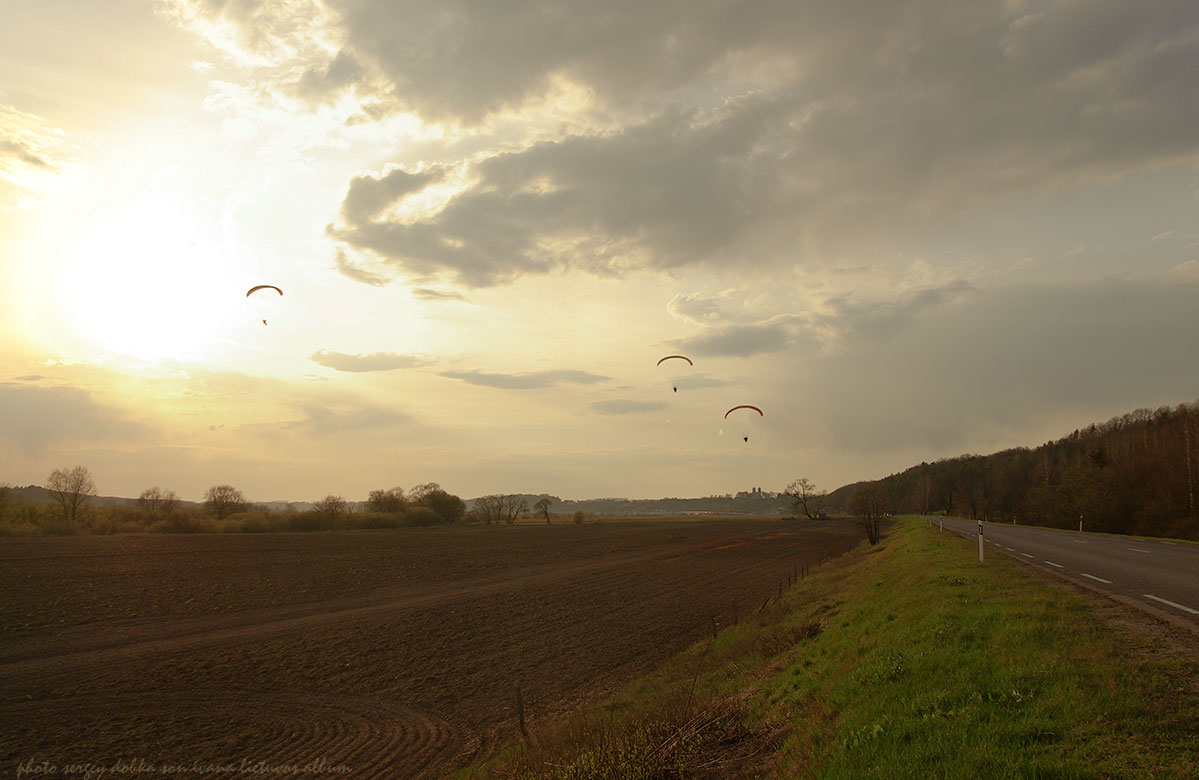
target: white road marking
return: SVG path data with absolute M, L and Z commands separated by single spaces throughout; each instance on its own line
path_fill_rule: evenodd
M 1006 550 L 1015 552 L 1014 548 L 1004 546 L 1005 551 Z
M 1107 584 L 1112 584 L 1110 580 L 1108 580 L 1092 575 L 1086 573 L 1082 573 L 1082 576 Z
M 1191 614 L 1199 615 L 1199 610 L 1193 609 L 1159 597 L 1149 594 L 1143 594 L 1143 596 L 1179 609 Z
M 1071 541 L 1073 541 L 1076 543 L 1084 544 L 1088 543 L 1086 541 L 1077 539 L 1075 539 Z
M 1032 558 L 1036 557 L 1035 556 L 1025 553 L 1021 553 L 1024 557 Z
M 1063 568 L 1065 567 L 1061 565 L 1048 560 L 1044 560 L 1044 562 L 1052 566 L 1059 568 Z
M 1149 553 L 1152 551 L 1136 548 L 1127 548 L 1128 550 L 1143 553 Z

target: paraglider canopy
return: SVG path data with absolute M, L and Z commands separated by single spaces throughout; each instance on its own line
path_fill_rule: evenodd
M 724 415 L 724 419 L 728 419 L 730 415 L 739 410 L 748 410 L 745 414 L 749 414 L 752 420 L 752 412 L 756 412 L 759 417 L 765 417 L 761 409 L 752 405 L 738 405 L 729 409 Z M 749 435 L 745 433 L 742 438 L 744 442 L 748 443 Z
M 273 290 L 278 293 L 279 297 L 283 295 L 283 291 L 278 287 L 274 285 L 257 285 L 252 287 L 245 293 L 245 297 L 249 298 L 254 293 L 261 290 Z M 262 323 L 264 326 L 268 324 L 266 318 L 262 318 Z
M 694 363 L 691 359 L 683 355 L 668 355 L 658 360 L 656 366 L 661 367 L 665 362 L 667 370 L 672 382 L 672 388 L 674 392 L 678 393 L 678 380 L 680 376 L 684 371 L 679 362 L 667 362 L 670 361 L 682 361 L 686 363 L 688 367 L 693 367 Z

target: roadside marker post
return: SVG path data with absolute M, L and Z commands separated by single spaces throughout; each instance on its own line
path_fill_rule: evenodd
M 978 528 L 978 541 L 979 561 L 980 563 L 984 562 L 984 529 L 982 521 L 979 521 Z

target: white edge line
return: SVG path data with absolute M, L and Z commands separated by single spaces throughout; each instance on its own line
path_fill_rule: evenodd
M 1107 584 L 1113 584 L 1110 580 L 1105 579 L 1092 575 L 1085 573 L 1081 573 L 1081 576 Z
M 1160 602 L 1184 611 L 1190 614 L 1199 615 L 1199 611 L 1153 595 L 1151 594 L 1143 594 L 1144 597 Z
M 1044 560 L 1043 562 L 1052 566 L 1059 568 L 1065 568 L 1064 566 L 1053 562 L 1048 560 Z
M 1029 558 L 1034 558 L 1035 556 L 1025 553 L 1021 553 L 1022 556 Z

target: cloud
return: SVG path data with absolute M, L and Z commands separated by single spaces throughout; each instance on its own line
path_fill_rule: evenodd
M 914 231 L 1078 183 L 1195 161 L 1199 155 L 1199 112 L 1194 111 L 1193 85 L 1199 78 L 1199 12 L 1189 0 L 1166 0 L 1149 11 L 1131 4 L 1057 3 L 1035 16 L 1008 9 L 1001 3 L 912 2 L 875 5 L 867 16 L 847 7 L 751 3 L 733 8 L 626 7 L 618 14 L 574 5 L 567 14 L 537 2 L 498 9 L 462 2 L 440 7 L 363 0 L 347 5 L 340 29 L 358 57 L 387 78 L 389 97 L 427 119 L 471 122 L 545 98 L 566 80 L 593 95 L 596 122 L 576 121 L 568 133 L 526 145 L 506 143 L 464 158 L 466 187 L 437 210 L 389 218 L 379 209 L 434 182 L 439 171 L 358 177 L 343 205 L 343 223 L 329 228 L 333 238 L 419 276 L 445 276 L 467 286 L 492 286 L 566 267 L 602 275 L 738 262 L 748 267 L 820 262 L 856 242 L 893 243 Z
M 645 412 L 658 411 L 667 408 L 667 403 L 659 401 L 642 401 L 623 399 L 611 399 L 613 400 L 598 401 L 591 404 L 592 410 L 599 414 L 606 415 L 615 415 L 636 414 Z
M 308 68 L 294 85 L 294 90 L 297 95 L 313 104 L 320 104 L 334 101 L 342 93 L 363 82 L 367 75 L 352 53 L 342 50 L 337 53 L 329 63 L 320 63 Z
M 71 387 L 47 387 L 0 383 L 0 438 L 12 442 L 28 454 L 37 454 L 54 445 L 84 442 L 135 440 L 147 432 L 145 425 L 129 417 L 125 411 L 96 401 L 88 391 Z
M 411 416 L 393 408 L 371 404 L 349 396 L 304 400 L 297 405 L 303 415 L 301 419 L 259 427 L 271 427 L 284 431 L 326 436 L 352 432 L 381 432 L 412 421 Z
M 865 302 L 855 300 L 848 296 L 842 296 L 826 301 L 825 306 L 832 313 L 821 318 L 824 324 L 842 332 L 852 333 L 875 339 L 889 339 L 908 326 L 923 311 L 952 303 L 969 294 L 978 292 L 973 286 L 964 280 L 956 280 L 944 285 L 917 289 L 889 300 Z
M 377 287 L 386 285 L 389 281 L 386 277 L 366 270 L 352 263 L 347 259 L 344 251 L 339 249 L 335 257 L 335 264 L 336 270 L 348 278 L 361 283 Z
M 381 176 L 363 175 L 351 179 L 342 207 L 343 216 L 349 224 L 364 224 L 373 220 L 389 207 L 397 204 L 409 195 L 419 192 L 444 178 L 444 171 L 438 168 L 412 173 L 400 168 L 395 168 Z
M 594 374 L 579 370 L 556 370 L 514 374 L 489 373 L 473 370 L 442 372 L 442 376 L 461 380 L 469 384 L 507 389 L 538 389 L 561 384 L 591 384 L 608 381 L 609 377 Z
M 413 296 L 419 299 L 432 302 L 443 301 L 467 301 L 466 297 L 460 293 L 452 291 L 447 291 L 428 288 L 415 288 L 410 291 Z
M 356 373 L 393 370 L 418 367 L 428 365 L 432 362 L 427 358 L 416 356 L 382 352 L 362 355 L 319 350 L 311 355 L 309 359 L 320 365 L 340 371 Z
M 701 293 L 685 294 L 679 293 L 667 305 L 668 312 L 677 319 L 696 324 L 707 324 L 724 319 L 726 316 L 720 305 L 723 295 L 710 296 Z
M 795 366 L 786 386 L 822 424 L 808 432 L 829 446 L 856 452 L 909 451 L 924 459 L 1038 444 L 1046 436 L 1062 436 L 1073 427 L 1146 406 L 1193 399 L 1199 376 L 1190 333 L 1199 332 L 1198 284 L 1193 280 L 1168 283 L 1113 281 L 1071 286 L 1024 285 L 974 292 L 969 306 L 934 307 L 889 339 L 857 339 L 835 353 Z
M 0 142 L 0 158 L 10 157 L 29 166 L 46 169 L 52 169 L 51 164 L 33 152 L 29 145 L 18 141 L 6 140 Z
M 748 357 L 753 355 L 782 351 L 792 342 L 791 329 L 782 323 L 726 326 L 707 334 L 679 341 L 685 351 L 698 356 L 717 356 Z
M 26 375 L 13 378 L 16 381 L 24 381 L 35 382 L 40 381 L 47 378 L 47 377 L 40 375 Z

